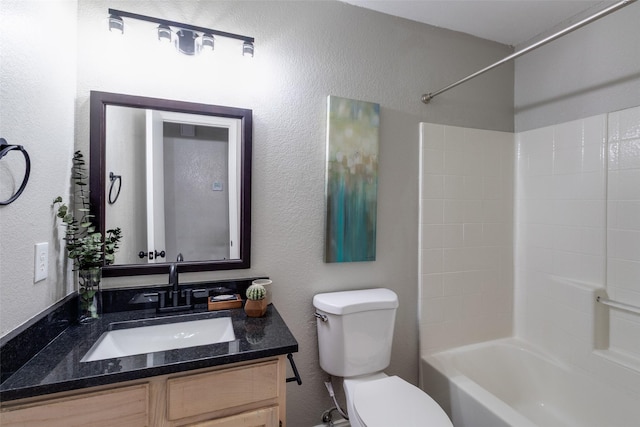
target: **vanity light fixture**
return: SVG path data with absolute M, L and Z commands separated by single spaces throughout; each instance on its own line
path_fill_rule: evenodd
M 187 24 L 123 11 L 114 9 L 108 9 L 109 17 L 109 30 L 113 32 L 124 33 L 124 25 L 123 18 L 139 20 L 158 24 L 157 31 L 158 40 L 162 42 L 169 42 L 173 43 L 178 51 L 186 55 L 194 55 L 198 54 L 202 51 L 213 51 L 215 43 L 214 37 L 220 37 L 230 39 L 234 39 L 242 42 L 242 55 L 254 57 L 254 38 L 250 37 Z

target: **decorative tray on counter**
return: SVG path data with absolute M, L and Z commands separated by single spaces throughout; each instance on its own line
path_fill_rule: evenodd
M 223 295 L 213 296 L 209 297 L 208 302 L 208 310 L 211 311 L 238 308 L 242 307 L 242 300 L 239 294 L 235 294 L 233 295 Z

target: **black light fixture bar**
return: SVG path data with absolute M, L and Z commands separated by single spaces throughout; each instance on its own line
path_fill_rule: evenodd
M 186 24 L 174 21 L 157 18 L 129 12 L 109 8 L 108 11 L 109 14 L 118 16 L 122 18 L 128 18 L 150 22 L 171 27 L 177 27 L 181 29 L 207 33 L 217 36 L 235 39 L 250 43 L 254 43 L 255 39 L 251 37 L 221 31 L 203 27 Z

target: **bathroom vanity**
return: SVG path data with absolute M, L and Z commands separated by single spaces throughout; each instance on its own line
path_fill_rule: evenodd
M 100 387 L 94 387 L 4 403 L 0 419 L 3 426 L 33 425 L 65 427 L 79 425 L 138 426 L 262 426 L 277 427 L 280 420 L 285 426 L 286 404 L 285 374 L 286 362 L 284 355 L 217 368 L 198 370 L 186 373 L 158 376 Z
M 263 318 L 248 318 L 242 309 L 190 313 L 171 316 L 161 316 L 150 310 L 142 310 L 108 313 L 91 325 L 71 325 L 0 384 L 0 424 L 4 426 L 24 425 L 37 426 L 119 426 L 286 426 L 286 355 L 298 350 L 297 342 L 273 305 L 269 305 L 267 313 Z M 235 339 L 229 341 L 84 362 L 83 358 L 101 336 L 118 325 L 154 322 L 172 322 L 206 318 L 230 318 Z

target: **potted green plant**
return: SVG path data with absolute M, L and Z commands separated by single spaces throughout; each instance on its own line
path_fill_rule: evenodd
M 83 156 L 80 151 L 76 151 L 73 156 L 72 177 L 74 188 L 75 205 L 80 218 L 76 218 L 72 209 L 67 206 L 59 195 L 53 203 L 55 209 L 57 206 L 56 215 L 66 227 L 64 239 L 68 257 L 74 260 L 74 269 L 77 273 L 78 295 L 78 318 L 80 322 L 84 323 L 100 317 L 102 309 L 100 287 L 102 272 L 102 266 L 112 264 L 121 239 L 121 232 L 120 228 L 106 230 L 105 236 L 98 232 L 92 221 L 93 216 L 90 212 L 89 192 L 87 186 L 87 173 Z
M 252 317 L 262 317 L 266 313 L 267 307 L 266 294 L 266 290 L 263 285 L 257 284 L 253 284 L 247 288 L 246 294 L 247 300 L 244 309 L 247 316 Z

